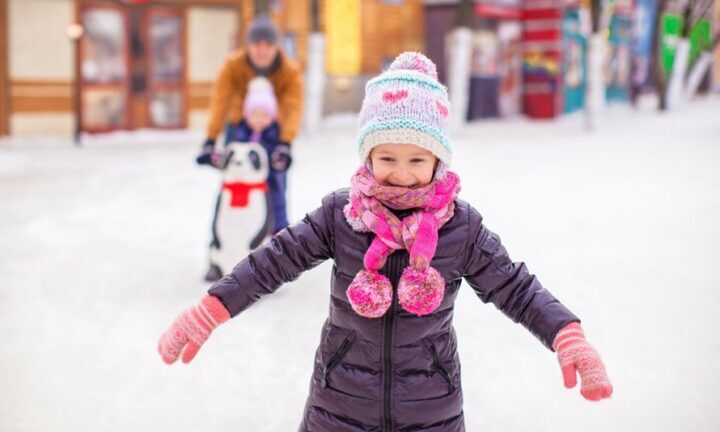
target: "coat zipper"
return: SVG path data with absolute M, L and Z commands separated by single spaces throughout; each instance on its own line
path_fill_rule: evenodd
M 327 378 L 329 374 L 332 370 L 342 359 L 349 349 L 351 344 L 349 338 L 345 338 L 339 349 L 326 365 L 323 370 L 323 376 L 321 381 L 321 385 L 323 388 L 327 386 Z
M 392 304 L 384 317 L 384 387 L 384 399 L 383 403 L 384 409 L 383 431 L 387 432 L 392 432 L 393 424 L 391 416 L 391 388 L 393 371 L 392 366 L 392 336 L 397 297 L 396 287 L 400 276 L 400 269 L 402 262 L 401 252 L 397 252 L 388 257 L 387 268 L 388 268 L 387 275 L 390 279 L 394 291 Z
M 448 372 L 444 366 L 440 363 L 435 345 L 432 343 L 430 343 L 430 348 L 433 359 L 434 365 L 443 377 L 448 384 L 449 394 L 455 391 L 455 387 Z

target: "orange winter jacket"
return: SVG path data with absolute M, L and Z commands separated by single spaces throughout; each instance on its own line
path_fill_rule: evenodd
M 242 119 L 244 98 L 246 94 L 249 81 L 257 75 L 249 63 L 244 49 L 238 49 L 229 55 L 221 68 L 213 88 L 207 132 L 207 137 L 215 139 L 224 127 L 225 122 L 237 123 Z M 280 128 L 280 139 L 289 143 L 293 141 L 299 129 L 301 119 L 303 102 L 303 86 L 302 75 L 299 65 L 280 50 L 281 59 L 279 68 L 267 77 L 272 84 L 278 101 L 278 121 Z

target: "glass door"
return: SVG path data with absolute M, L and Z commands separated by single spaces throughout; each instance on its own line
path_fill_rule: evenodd
M 84 30 L 79 46 L 78 64 L 80 83 L 80 120 L 81 130 L 85 132 L 101 132 L 129 128 L 129 58 L 128 19 L 126 11 L 119 7 L 111 5 L 102 5 L 84 4 L 80 10 L 81 20 Z
M 146 33 L 147 60 L 148 66 L 147 82 L 148 98 L 148 122 L 151 127 L 164 128 L 182 128 L 187 125 L 186 110 L 187 102 L 185 88 L 186 75 L 185 64 L 186 53 L 185 34 L 185 16 L 183 10 L 177 10 L 153 8 L 148 11 Z

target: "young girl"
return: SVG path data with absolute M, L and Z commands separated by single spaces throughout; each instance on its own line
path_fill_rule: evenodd
M 438 82 L 434 64 L 420 53 L 403 53 L 393 62 L 388 71 L 368 82 L 360 118 L 359 154 L 363 163 L 352 178 L 350 189 L 332 192 L 323 199 L 322 206 L 245 258 L 231 273 L 212 286 L 199 305 L 182 313 L 158 342 L 163 360 L 170 365 L 182 354 L 182 362 L 190 362 L 215 327 L 251 306 L 256 300 L 326 259 L 333 259 L 330 310 L 315 357 L 312 381 L 300 431 L 439 431 L 464 431 L 460 367 L 452 321 L 454 301 L 464 278 L 484 302 L 492 302 L 508 316 L 526 327 L 548 348 L 557 352 L 566 387 L 575 387 L 577 371 L 582 379 L 581 392 L 586 399 L 597 400 L 609 397 L 613 391 L 598 353 L 586 342 L 578 320 L 530 274 L 524 264 L 511 261 L 498 236 L 484 227 L 480 214 L 467 203 L 457 199 L 460 178 L 448 169 L 452 153 L 447 133 L 449 128 L 447 92 Z
M 226 136 L 229 142 L 258 142 L 264 147 L 268 154 L 270 161 L 270 173 L 268 177 L 269 194 L 273 209 L 273 216 L 274 226 L 272 230 L 273 234 L 288 226 L 286 206 L 286 175 L 291 162 L 289 144 L 280 141 L 280 127 L 277 121 L 278 103 L 271 82 L 263 77 L 256 77 L 249 82 L 247 94 L 244 103 L 243 119 L 238 125 L 228 128 Z

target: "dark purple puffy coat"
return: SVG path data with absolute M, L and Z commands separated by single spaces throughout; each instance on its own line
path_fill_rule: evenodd
M 509 317 L 525 326 L 549 349 L 559 328 L 578 319 L 544 289 L 524 264 L 511 261 L 498 236 L 484 227 L 479 213 L 465 202 L 457 199 L 455 214 L 440 230 L 437 250 L 431 264 L 444 278 L 446 285 L 444 300 L 437 310 L 423 317 L 412 315 L 398 306 L 396 295 L 390 310 L 381 318 L 369 319 L 356 314 L 349 305 L 345 292 L 355 275 L 362 267 L 363 257 L 373 237 L 371 233 L 356 233 L 346 222 L 342 210 L 348 199 L 348 190 L 339 190 L 324 197 L 321 207 L 310 213 L 300 222 L 280 232 L 238 264 L 233 271 L 211 287 L 209 293 L 218 297 L 234 317 L 262 297 L 327 259 L 334 259 L 331 283 L 330 314 L 323 328 L 315 358 L 310 391 L 300 428 L 300 432 L 421 431 L 464 432 L 460 370 L 455 331 L 452 325 L 454 303 L 463 277 L 484 302 L 492 302 Z M 391 255 L 382 271 L 396 287 L 402 271 L 408 264 L 408 252 L 400 249 Z

